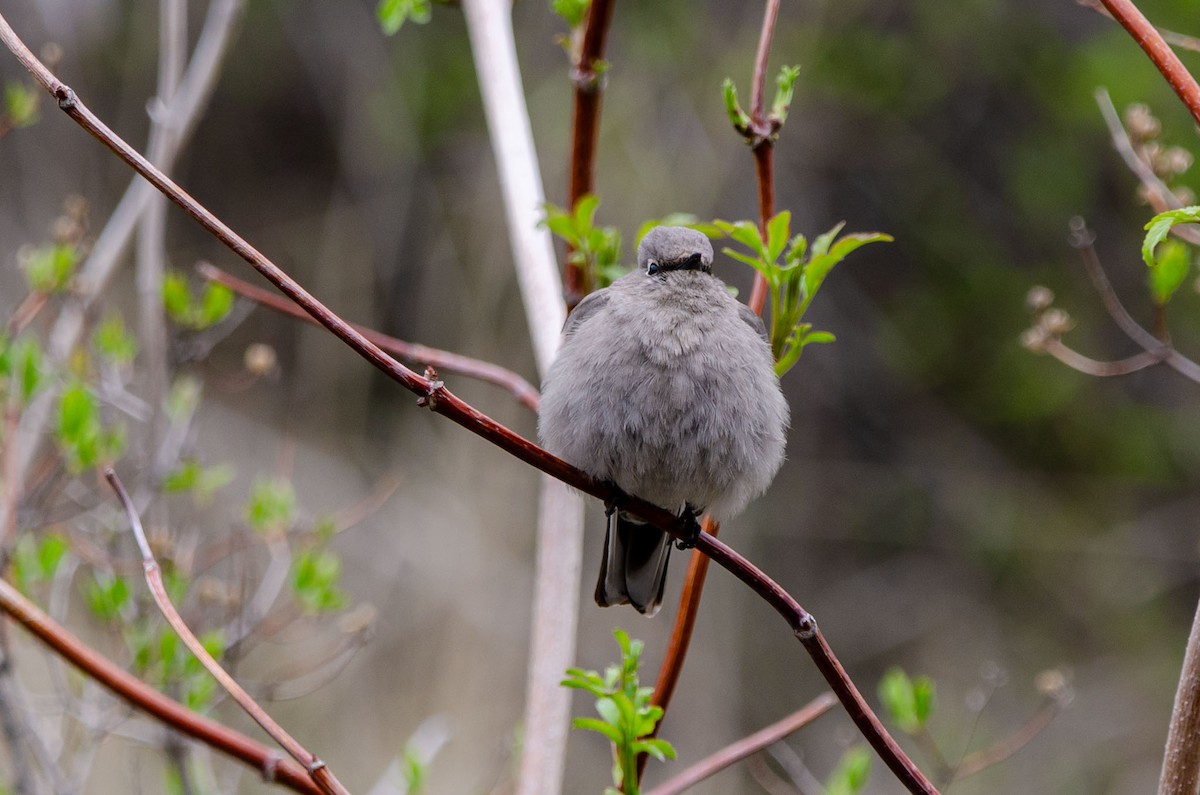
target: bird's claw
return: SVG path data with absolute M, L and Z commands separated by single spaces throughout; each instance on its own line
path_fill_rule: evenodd
M 686 505 L 681 513 L 679 518 L 685 526 L 685 531 L 683 536 L 676 541 L 676 547 L 680 550 L 687 550 L 695 547 L 699 539 L 702 529 L 695 512 L 691 505 Z
M 604 500 L 605 514 L 607 518 L 611 518 L 618 509 L 620 498 L 618 495 L 621 493 L 615 483 L 611 481 L 604 482 L 611 487 L 613 492 L 611 496 Z

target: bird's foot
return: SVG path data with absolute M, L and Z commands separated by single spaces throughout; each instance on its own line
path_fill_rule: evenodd
M 623 493 L 614 481 L 605 480 L 604 483 L 612 489 L 613 495 L 604 500 L 605 513 L 606 517 L 611 518 L 618 509 Z
M 679 517 L 681 521 L 685 526 L 685 534 L 675 542 L 677 549 L 682 550 L 690 549 L 695 547 L 702 531 L 701 526 L 697 518 L 695 510 L 690 504 L 685 506 Z

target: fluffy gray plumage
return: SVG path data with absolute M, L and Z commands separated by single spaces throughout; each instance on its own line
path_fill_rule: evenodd
M 731 518 L 767 488 L 783 461 L 789 410 L 782 393 L 761 319 L 728 293 L 723 283 L 711 274 L 712 248 L 704 234 L 682 227 L 655 227 L 643 239 L 638 250 L 639 270 L 586 297 L 567 318 L 559 353 L 544 381 L 539 412 L 539 434 L 545 448 L 596 477 L 672 511 L 706 510 L 719 520 Z M 630 603 L 642 613 L 653 615 L 661 603 L 670 543 L 668 535 L 619 512 L 610 519 L 595 601 L 602 606 Z

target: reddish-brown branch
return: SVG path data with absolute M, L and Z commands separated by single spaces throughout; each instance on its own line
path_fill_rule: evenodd
M 177 730 L 243 762 L 261 772 L 265 780 L 278 783 L 294 791 L 311 795 L 321 795 L 321 791 L 302 768 L 275 750 L 268 748 L 238 732 L 190 710 L 147 685 L 101 656 L 42 611 L 6 581 L 0 579 L 0 608 L 32 634 L 69 662 L 131 705 L 142 710 Z
M 112 469 L 107 469 L 104 474 L 126 513 L 142 556 L 145 579 L 155 602 L 167 622 L 205 669 L 239 705 L 257 723 L 307 771 L 318 788 L 327 795 L 350 795 L 322 761 L 303 747 L 259 705 L 253 699 L 220 665 L 193 633 L 176 609 L 167 594 L 159 566 L 151 550 L 136 509 L 123 485 Z
M 774 214 L 773 153 L 773 140 L 767 136 L 754 145 L 752 151 L 754 157 L 758 191 L 760 230 L 765 241 L 769 220 Z M 761 273 L 756 272 L 748 302 L 750 309 L 762 317 L 768 290 L 766 280 Z
M 1196 121 L 1200 124 L 1200 86 L 1158 31 L 1146 18 L 1131 0 L 1101 0 L 1108 11 L 1126 30 L 1147 55 L 1191 113 Z
M 573 123 L 568 194 L 568 208 L 573 210 L 577 202 L 585 195 L 594 192 L 594 165 L 603 87 L 602 63 L 615 0 L 592 0 L 589 6 L 578 61 L 574 64 L 571 77 L 575 87 Z M 564 287 L 569 307 L 573 306 L 592 289 L 587 271 L 581 264 L 567 264 Z
M 766 110 L 766 89 L 769 54 L 780 6 L 780 0 L 767 0 L 755 59 L 751 90 L 750 127 L 748 131 L 754 157 L 758 190 L 760 230 L 765 239 L 768 222 L 774 214 L 773 149 L 776 130 L 772 119 L 768 118 Z M 762 315 L 767 293 L 767 285 L 762 275 L 756 273 L 748 304 L 756 314 Z
M 366 338 L 393 355 L 425 365 L 431 365 L 441 372 L 454 372 L 501 387 L 509 392 L 520 402 L 532 411 L 537 412 L 540 392 L 518 374 L 496 364 L 419 344 L 406 342 L 359 325 L 352 326 Z M 205 262 L 199 262 L 196 269 L 203 278 L 225 285 L 239 295 L 275 311 L 315 325 L 320 325 L 317 320 L 292 303 L 265 289 L 251 284 Z
M 650 703 L 662 708 L 665 714 L 668 709 L 686 657 L 697 616 L 710 558 L 703 555 L 691 555 L 686 573 L 670 641 L 660 667 Z M 720 526 L 706 514 L 702 521 L 702 531 L 716 536 Z M 648 761 L 648 755 L 643 753 L 638 758 L 639 781 Z M 652 735 L 657 736 L 662 724 L 661 718 Z
M 57 101 L 62 110 L 138 172 L 214 236 L 263 275 L 369 363 L 419 397 L 418 404 L 439 413 L 533 467 L 603 501 L 619 505 L 621 509 L 679 539 L 689 537 L 693 524 L 640 498 L 625 494 L 613 485 L 599 481 L 520 436 L 453 395 L 443 384 L 425 379 L 398 362 L 313 297 L 294 280 L 169 179 L 109 129 L 79 100 L 74 91 L 51 73 L 20 40 L 0 14 L 0 38 Z M 914 793 L 937 793 L 936 788 L 919 770 L 881 724 L 836 657 L 811 616 L 791 595 L 745 558 L 711 535 L 700 533 L 695 547 L 751 588 L 783 617 L 793 633 L 806 649 L 860 731 L 902 783 Z
M 646 795 L 677 795 L 726 768 L 783 739 L 824 715 L 838 700 L 830 693 L 824 693 L 799 710 L 779 721 L 720 750 L 649 791 Z

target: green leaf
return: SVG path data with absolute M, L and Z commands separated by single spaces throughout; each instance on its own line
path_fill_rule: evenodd
M 913 734 L 921 730 L 932 713 L 935 700 L 935 687 L 933 681 L 926 675 L 913 680 L 900 668 L 892 668 L 885 674 L 879 685 L 880 698 L 893 720 L 905 733 Z
M 800 66 L 781 66 L 780 72 L 776 79 L 776 93 L 770 114 L 781 126 L 786 120 L 790 106 L 793 99 L 795 83 L 800 72 Z
M 208 282 L 205 288 L 198 314 L 196 325 L 198 329 L 208 328 L 222 320 L 228 315 L 232 308 L 234 300 L 234 294 L 227 286 L 214 282 Z
M 1168 240 L 1162 244 L 1157 253 L 1156 259 L 1148 272 L 1148 281 L 1152 296 L 1157 305 L 1165 306 L 1185 280 L 1190 269 L 1191 259 L 1189 247 L 1177 240 Z
M 879 698 L 894 722 L 906 733 L 915 732 L 919 727 L 915 712 L 915 701 L 912 682 L 906 673 L 898 668 L 893 668 L 886 672 L 879 685 Z
M 108 574 L 97 572 L 92 580 L 85 581 L 84 590 L 85 601 L 93 614 L 102 621 L 114 621 L 121 616 L 122 609 L 129 600 L 129 591 L 124 579 Z
M 801 345 L 816 344 L 829 344 L 835 342 L 836 338 L 832 333 L 821 331 L 807 332 L 802 336 L 800 341 Z
M 653 756 L 660 761 L 664 761 L 668 759 L 675 759 L 677 754 L 672 744 L 664 740 L 656 738 L 641 740 L 635 743 L 635 750 L 639 753 L 647 753 Z
M 51 579 L 54 575 L 61 561 L 69 549 L 69 545 L 65 539 L 57 535 L 49 535 L 38 545 L 37 554 L 38 575 L 43 581 Z
M 426 24 L 431 19 L 431 5 L 430 0 L 380 0 L 376 12 L 382 31 L 389 36 L 396 34 L 407 20 L 411 20 L 416 24 Z
M 1195 205 L 1184 208 L 1163 212 L 1154 216 L 1144 227 L 1147 232 L 1142 245 L 1142 255 L 1147 267 L 1154 267 L 1154 248 L 1163 241 L 1175 225 L 1200 222 L 1200 205 Z
M 0 349 L 0 375 L 14 379 L 19 390 L 19 395 L 22 405 L 28 402 L 43 383 L 44 356 L 36 337 L 29 336 L 21 338 L 5 348 Z
M 913 685 L 914 707 L 914 714 L 921 727 L 926 725 L 933 712 L 936 699 L 935 685 L 929 676 L 921 676 L 914 680 Z
M 332 553 L 325 550 L 311 550 L 298 556 L 293 565 L 292 583 L 295 596 L 307 613 L 313 614 L 336 611 L 342 609 L 348 600 L 338 587 L 342 566 L 340 559 Z
M 122 315 L 111 312 L 97 328 L 92 337 L 93 346 L 102 358 L 116 365 L 128 365 L 132 363 L 137 354 L 137 342 L 133 335 L 127 332 Z
M 551 0 L 550 5 L 553 12 L 565 20 L 572 29 L 577 28 L 583 23 L 591 0 Z
M 590 718 L 578 717 L 573 719 L 572 724 L 573 728 L 588 730 L 598 732 L 607 738 L 612 742 L 618 744 L 622 742 L 622 736 L 620 731 L 615 727 L 598 719 Z
M 776 214 L 767 224 L 767 252 L 766 261 L 772 264 L 776 263 L 786 247 L 790 233 L 791 212 L 786 210 Z
M 183 275 L 172 271 L 164 277 L 163 288 L 163 295 L 164 309 L 170 319 L 181 325 L 187 325 L 190 319 L 191 311 L 191 296 L 187 281 Z
M 47 294 L 60 292 L 66 287 L 79 259 L 79 252 L 74 246 L 59 244 L 51 244 L 33 250 L 22 263 L 30 289 L 35 292 Z
M 254 484 L 246 511 L 247 522 L 254 531 L 261 533 L 282 532 L 292 524 L 295 507 L 295 494 L 290 482 L 282 478 L 260 479 Z
M 8 123 L 14 128 L 23 128 L 35 124 L 39 118 L 38 104 L 39 92 L 33 87 L 15 81 L 5 84 L 4 99 L 5 114 L 8 119 Z
M 734 128 L 741 134 L 747 132 L 751 121 L 749 117 L 742 109 L 739 103 L 736 86 L 731 78 L 725 78 L 722 84 L 723 99 L 727 115 Z
M 872 759 L 871 753 L 867 747 L 860 745 L 850 748 L 845 752 L 834 771 L 826 781 L 825 788 L 827 795 L 854 795 L 863 791 L 868 783 Z

